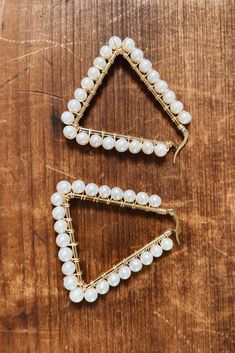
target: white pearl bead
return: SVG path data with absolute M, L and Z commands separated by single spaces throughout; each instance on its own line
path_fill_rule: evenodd
M 148 251 L 144 251 L 140 256 L 140 260 L 142 263 L 142 264 L 146 265 L 150 265 L 152 263 L 153 259 L 153 255 Z
M 162 246 L 160 246 L 156 244 L 155 244 L 151 246 L 150 250 L 151 254 L 155 257 L 160 257 L 162 255 L 163 251 L 161 247 Z
M 131 275 L 131 271 L 129 267 L 130 266 L 124 265 L 120 267 L 118 271 L 118 274 L 120 278 L 124 280 L 129 278 Z
M 146 205 L 149 201 L 149 197 L 147 193 L 143 192 L 139 192 L 138 194 L 137 192 L 136 199 L 137 203 L 140 205 Z
M 109 284 L 106 280 L 102 280 L 98 282 L 96 286 L 96 289 L 98 293 L 102 295 L 107 293 L 109 289 Z
M 94 67 L 89 68 L 88 73 L 88 77 L 91 78 L 91 79 L 96 81 L 99 77 L 100 76 L 100 72 L 98 68 L 93 66 Z
M 97 195 L 99 189 L 97 185 L 94 183 L 90 183 L 86 185 L 85 190 L 86 194 L 89 196 L 93 196 Z
M 67 106 L 70 111 L 74 113 L 78 113 L 80 111 L 81 107 L 81 103 L 76 99 L 71 99 L 70 101 L 69 99 Z
M 169 90 L 165 92 L 162 98 L 163 98 L 163 100 L 166 104 L 170 104 L 175 101 L 176 97 L 175 93 L 173 91 Z
M 66 111 L 62 113 L 61 118 L 62 122 L 67 125 L 71 125 L 74 121 L 74 116 L 71 112 L 67 111 Z
M 132 140 L 129 145 L 129 151 L 134 154 L 139 153 L 141 149 L 142 145 L 140 141 L 138 140 Z
M 114 287 L 118 285 L 120 282 L 120 278 L 117 272 L 112 272 L 108 275 L 107 280 L 110 286 Z
M 78 193 L 83 193 L 85 189 L 85 183 L 81 180 L 77 180 L 72 183 L 72 188 L 73 192 L 77 193 L 80 194 Z
M 132 272 L 139 272 L 142 268 L 143 267 L 141 261 L 137 258 L 132 259 L 129 263 L 129 266 Z
M 99 195 L 103 198 L 108 198 L 110 196 L 111 192 L 111 191 L 110 187 L 106 185 L 102 185 L 99 189 Z
M 173 114 L 180 114 L 183 110 L 183 106 L 182 102 L 178 101 L 174 101 L 172 104 L 171 102 L 170 109 Z
M 74 96 L 78 101 L 83 102 L 85 101 L 87 97 L 87 93 L 84 89 L 80 88 L 77 88 L 74 92 Z
M 139 68 L 141 72 L 146 74 L 147 73 L 152 69 L 152 64 L 149 60 L 145 59 L 144 59 L 140 62 L 139 67 Z
M 57 220 L 54 225 L 54 230 L 58 233 L 64 233 L 67 229 L 67 222 L 64 220 Z
M 102 70 L 103 69 L 106 67 L 107 63 L 103 57 L 96 57 L 93 62 L 93 65 L 97 67 L 97 68 Z
M 150 70 L 147 76 L 147 79 L 150 84 L 154 84 L 159 78 L 160 77 L 159 73 L 155 70 L 151 70 L 151 72 Z
M 112 55 L 112 50 L 110 46 L 104 45 L 106 46 L 102 46 L 100 50 L 100 55 L 105 59 L 109 59 Z
M 87 145 L 89 141 L 89 135 L 87 133 L 83 132 L 79 132 L 76 137 L 76 140 L 79 145 Z
M 71 248 L 67 247 L 63 247 L 65 248 L 61 248 L 58 253 L 58 256 L 61 261 L 66 262 L 71 260 L 73 255 Z
M 68 290 L 72 290 L 76 288 L 78 281 L 77 277 L 74 275 L 68 275 L 70 276 L 65 276 L 64 279 L 64 287 Z
M 63 264 L 61 270 L 62 268 L 62 273 L 66 275 L 71 275 L 75 272 L 76 268 L 74 263 L 71 261 L 67 261 L 69 262 L 66 262 Z
M 122 43 L 121 37 L 120 39 L 118 36 L 114 36 L 110 38 L 108 43 L 110 47 L 114 50 L 119 49 L 121 47 Z
M 164 143 L 160 142 L 154 147 L 154 151 L 156 155 L 156 156 L 161 157 L 165 156 L 167 154 L 168 150 L 167 146 Z
M 70 291 L 69 296 L 70 300 L 73 302 L 78 303 L 82 301 L 84 297 L 84 292 L 82 288 L 80 287 L 78 287 Z
M 144 55 L 143 56 L 143 51 L 139 49 L 134 49 L 131 53 L 131 58 L 133 62 L 138 63 L 142 60 Z
M 65 211 L 64 207 L 60 206 L 58 206 L 54 208 L 52 212 L 52 217 L 56 220 L 63 219 L 65 215 Z
M 70 238 L 68 234 L 66 233 L 61 233 L 57 235 L 56 240 L 56 244 L 60 247 L 66 247 L 68 246 L 70 242 Z
M 84 296 L 86 301 L 89 302 L 93 302 L 98 298 L 98 294 L 96 289 L 92 287 L 87 289 L 86 288 Z
M 62 194 L 66 194 L 70 192 L 71 190 L 71 185 L 68 181 L 64 180 L 63 180 L 59 182 L 58 182 L 56 187 L 58 192 Z
M 185 111 L 183 111 L 178 117 L 179 122 L 182 124 L 187 124 L 191 122 L 192 118 L 191 114 Z
M 147 140 L 145 140 L 142 145 L 142 150 L 145 154 L 149 155 L 153 153 L 154 147 L 152 142 Z
M 95 134 L 91 136 L 89 140 L 90 145 L 95 148 L 99 148 L 97 147 L 101 146 L 102 142 L 103 141 L 101 136 L 97 134 Z
M 123 195 L 123 193 L 122 189 L 118 187 L 115 187 L 111 189 L 111 197 L 112 199 L 117 201 L 122 199 Z
M 136 193 L 132 190 L 126 190 L 123 195 L 123 197 L 126 202 L 130 202 L 130 203 L 135 201 L 136 199 Z
M 122 44 L 122 47 L 125 52 L 129 52 L 135 48 L 135 43 L 133 39 L 129 38 L 125 38 Z
M 168 251 L 172 249 L 173 247 L 173 243 L 172 239 L 168 238 L 165 238 L 161 240 L 160 244 L 163 250 Z
M 116 141 L 115 142 L 115 147 L 118 152 L 123 152 L 127 151 L 129 146 L 129 142 L 125 139 L 123 138 L 121 138 Z
M 82 88 L 86 91 L 88 91 L 92 90 L 93 86 L 94 88 L 94 83 L 92 79 L 88 77 L 84 77 L 81 82 L 81 84 Z
M 113 149 L 115 145 L 115 140 L 110 136 L 108 136 L 104 138 L 103 141 L 102 145 L 105 150 L 109 150 Z
M 63 132 L 64 136 L 68 139 L 74 139 L 76 137 L 77 133 L 77 131 L 75 127 L 69 125 L 64 127 Z
M 159 80 L 155 83 L 154 87 L 155 91 L 160 94 L 161 94 L 167 90 L 168 86 L 167 82 L 163 80 Z
M 153 194 L 155 195 L 151 195 L 149 199 L 149 205 L 153 207 L 159 207 L 161 204 L 161 200 L 160 196 Z
M 51 201 L 52 205 L 57 206 L 59 206 L 63 204 L 63 197 L 60 193 L 56 192 L 54 193 L 53 193 L 51 197 Z

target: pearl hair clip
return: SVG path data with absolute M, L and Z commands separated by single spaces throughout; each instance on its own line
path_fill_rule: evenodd
M 99 296 L 107 293 L 110 287 L 115 287 L 120 283 L 120 279 L 126 280 L 130 277 L 132 272 L 138 272 L 142 269 L 143 265 L 150 265 L 154 258 L 160 257 L 164 251 L 170 251 L 173 246 L 172 234 L 175 235 L 178 242 L 179 222 L 177 215 L 173 209 L 160 208 L 161 202 L 161 198 L 157 195 L 153 195 L 149 197 L 147 193 L 143 192 L 136 193 L 132 190 L 122 191 L 118 186 L 111 189 L 108 185 L 103 185 L 99 187 L 93 183 L 86 184 L 81 180 L 76 180 L 71 185 L 68 181 L 62 180 L 57 185 L 57 191 L 51 197 L 51 203 L 55 206 L 51 214 L 55 220 L 54 228 L 57 234 L 56 242 L 60 249 L 58 253 L 59 259 L 63 262 L 62 271 L 64 275 L 64 287 L 69 291 L 69 298 L 74 302 L 78 303 L 84 299 L 88 302 L 94 302 Z M 168 230 L 148 243 L 128 257 L 124 259 L 96 278 L 89 283 L 83 281 L 79 262 L 78 245 L 76 241 L 70 211 L 70 201 L 74 198 L 123 207 L 142 210 L 162 215 L 169 215 L 175 220 L 176 224 L 175 229 Z
M 148 155 L 154 153 L 159 157 L 164 157 L 172 146 L 176 148 L 173 161 L 174 164 L 179 151 L 184 147 L 188 139 L 188 131 L 184 125 L 190 123 L 191 119 L 191 114 L 183 110 L 183 106 L 182 102 L 178 101 L 174 92 L 168 88 L 167 82 L 161 79 L 159 73 L 152 68 L 152 63 L 147 59 L 145 59 L 142 50 L 135 47 L 135 43 L 133 39 L 127 37 L 123 42 L 119 37 L 115 36 L 110 38 L 108 44 L 101 47 L 100 52 L 100 56 L 94 59 L 93 66 L 89 68 L 87 76 L 81 80 L 81 88 L 77 88 L 74 92 L 74 99 L 69 100 L 68 105 L 68 111 L 63 112 L 61 116 L 62 122 L 67 125 L 63 130 L 64 136 L 69 139 L 75 139 L 79 145 L 85 145 L 89 143 L 91 146 L 97 148 L 101 146 L 107 150 L 115 149 L 120 152 L 124 152 L 128 150 L 134 154 L 139 153 L 142 149 L 142 152 Z M 118 55 L 122 55 L 127 61 L 166 112 L 173 123 L 183 136 L 183 141 L 177 148 L 174 143 L 170 141 L 164 142 L 153 139 L 145 139 L 141 137 L 136 137 L 84 128 L 80 125 L 80 121 L 91 101 L 109 70 L 115 59 Z

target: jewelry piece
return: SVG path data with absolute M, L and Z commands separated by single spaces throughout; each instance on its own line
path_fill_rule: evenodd
M 93 183 L 86 184 L 81 180 L 76 180 L 71 185 L 68 181 L 62 180 L 57 185 L 57 191 L 51 197 L 51 203 L 55 206 L 51 214 L 55 220 L 54 228 L 57 234 L 56 242 L 60 249 L 58 253 L 59 259 L 63 262 L 62 271 L 64 275 L 64 287 L 68 290 L 71 301 L 76 302 L 81 302 L 84 298 L 88 302 L 94 302 L 98 297 L 98 295 L 106 294 L 110 286 L 114 287 L 118 285 L 121 279 L 125 280 L 130 277 L 132 272 L 137 272 L 141 270 L 144 265 L 150 265 L 154 258 L 160 257 L 164 251 L 170 251 L 173 246 L 172 236 L 174 233 L 178 242 L 179 222 L 177 215 L 173 209 L 160 208 L 161 202 L 161 198 L 157 195 L 148 196 L 145 192 L 136 193 L 132 190 L 123 191 L 118 186 L 111 189 L 108 185 L 103 185 L 99 187 Z M 76 241 L 70 211 L 70 201 L 75 198 L 85 200 L 135 209 L 143 210 L 147 212 L 153 212 L 160 215 L 169 215 L 175 220 L 176 224 L 175 229 L 168 230 L 154 239 L 132 254 L 115 265 L 107 271 L 103 273 L 89 283 L 85 283 L 82 278 L 82 273 L 79 262 L 78 245 Z
M 188 131 L 184 125 L 190 123 L 191 119 L 191 114 L 184 110 L 182 102 L 178 101 L 174 92 L 169 89 L 167 82 L 161 79 L 159 73 L 152 68 L 152 63 L 147 59 L 145 59 L 142 50 L 135 47 L 135 43 L 133 39 L 127 38 L 123 41 L 118 37 L 115 36 L 109 39 L 108 45 L 104 45 L 100 50 L 100 56 L 95 58 L 92 66 L 88 71 L 87 76 L 81 80 L 81 88 L 77 88 L 74 92 L 74 99 L 69 100 L 68 105 L 68 111 L 63 112 L 61 116 L 62 122 L 67 125 L 63 130 L 64 136 L 69 139 L 75 139 L 79 145 L 85 145 L 89 143 L 93 147 L 97 148 L 100 146 L 107 150 L 115 149 L 120 152 L 124 152 L 128 150 L 132 153 L 135 154 L 141 151 L 147 155 L 154 153 L 159 157 L 164 157 L 172 146 L 176 148 L 173 161 L 175 165 L 176 156 L 188 141 Z M 118 55 L 122 55 L 127 61 L 159 103 L 167 113 L 170 119 L 183 136 L 183 141 L 177 148 L 174 143 L 170 141 L 165 142 L 154 139 L 147 139 L 120 134 L 84 128 L 79 123 L 91 101 L 109 70 L 115 59 Z

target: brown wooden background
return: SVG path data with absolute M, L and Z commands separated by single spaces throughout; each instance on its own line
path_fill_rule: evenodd
M 1 204 L 1 276 L 0 319 L 1 353 L 93 352 L 112 353 L 182 353 L 235 352 L 234 325 L 234 269 L 232 221 L 232 149 L 231 140 L 234 117 L 232 83 L 234 71 L 234 59 L 232 51 L 232 38 L 234 34 L 234 10 L 232 1 L 220 0 L 157 1 L 151 0 L 108 1 L 100 0 L 74 1 L 2 0 L 0 10 L 1 32 L 0 78 Z M 63 286 L 51 216 L 50 198 L 58 181 L 65 178 L 72 181 L 78 178 L 102 184 L 159 193 L 165 206 L 175 207 L 180 217 L 182 225 L 181 244 L 170 254 L 110 292 L 93 305 L 71 305 Z M 101 46 L 113 34 L 132 37 L 158 70 L 193 116 L 193 122 L 190 127 L 190 142 L 180 155 L 175 168 L 172 164 L 172 153 L 161 163 L 153 156 L 110 153 L 85 147 L 79 149 L 75 142 L 66 141 L 62 134 L 62 125 L 58 118 L 97 54 Z M 90 278 L 136 249 L 155 235 L 171 226 L 170 220 L 158 219 L 139 213 L 78 202 L 72 209 L 81 250 L 82 264 L 86 279 Z M 113 68 L 84 120 L 84 126 L 151 137 L 156 136 L 180 141 L 180 137 L 128 66 L 120 59 Z

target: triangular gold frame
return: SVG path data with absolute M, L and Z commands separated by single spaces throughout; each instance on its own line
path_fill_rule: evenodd
M 176 149 L 174 156 L 173 163 L 175 164 L 176 157 L 180 151 L 185 145 L 188 139 L 188 131 L 184 125 L 180 122 L 181 118 L 180 117 L 183 113 L 190 114 L 184 111 L 178 114 L 179 115 L 172 113 L 171 109 L 171 105 L 164 102 L 163 95 L 166 91 L 162 92 L 160 94 L 156 92 L 154 84 L 150 83 L 147 78 L 147 73 L 145 74 L 142 73 L 139 67 L 140 62 L 134 62 L 131 58 L 131 51 L 128 52 L 124 50 L 122 46 L 118 48 L 112 50 L 112 54 L 106 61 L 106 66 L 100 70 L 100 76 L 94 83 L 93 89 L 87 90 L 88 95 L 86 99 L 81 103 L 81 107 L 78 113 L 73 113 L 75 117 L 74 121 L 70 125 L 70 130 L 69 132 L 70 136 L 67 135 L 68 131 L 68 127 L 64 127 L 64 135 L 70 139 L 75 138 L 78 132 L 83 132 L 89 135 L 89 137 L 95 133 L 103 138 L 107 136 L 113 137 L 115 141 L 120 138 L 126 139 L 129 143 L 134 140 L 138 140 L 142 144 L 144 140 L 152 142 L 155 147 L 159 143 L 164 143 L 153 139 L 154 140 L 145 139 L 141 137 L 136 137 L 114 133 L 84 128 L 80 125 L 80 121 L 84 115 L 86 110 L 90 104 L 99 87 L 102 83 L 110 68 L 114 62 L 117 56 L 121 55 L 130 65 L 131 67 L 137 74 L 141 80 L 154 97 L 160 104 L 166 112 L 169 118 L 173 123 L 177 129 L 181 132 L 183 136 L 183 140 L 181 144 L 177 146 L 171 141 L 164 142 L 167 148 L 167 152 L 171 147 L 175 147 Z M 72 138 L 71 135 L 71 126 L 75 127 L 74 134 L 72 131 Z M 126 41 L 124 39 L 123 43 Z
M 56 211 L 51 213 L 56 220 L 54 227 L 56 232 L 61 234 L 56 237 L 69 235 L 68 242 L 62 246 L 59 252 L 59 258 L 66 263 L 71 262 L 74 264 L 74 273 L 67 275 L 64 279 L 65 286 L 70 292 L 70 299 L 75 302 L 80 302 L 83 298 L 91 302 L 95 300 L 98 295 L 97 290 L 97 284 L 104 280 L 107 286 L 107 280 L 110 274 L 117 274 L 122 266 L 128 267 L 130 265 L 130 261 L 134 259 L 140 262 L 142 252 L 152 253 L 151 252 L 150 248 L 154 245 L 160 244 L 164 250 L 169 250 L 172 248 L 164 248 L 163 242 L 169 241 L 173 243 L 170 239 L 171 236 L 175 234 L 177 242 L 179 242 L 178 236 L 179 230 L 179 220 L 174 210 L 160 207 L 154 207 L 149 204 L 143 205 L 139 204 L 136 202 L 126 202 L 124 198 L 120 200 L 114 200 L 110 195 L 106 198 L 101 197 L 98 192 L 95 196 L 89 196 L 85 189 L 79 193 L 74 191 L 69 183 L 63 180 L 68 186 L 66 192 L 61 193 L 57 192 L 52 195 L 52 203 L 55 207 Z M 176 223 L 175 229 L 171 229 L 158 236 L 135 252 L 128 257 L 119 262 L 90 282 L 86 283 L 83 281 L 78 249 L 78 244 L 75 238 L 75 232 L 73 226 L 70 210 L 70 203 L 73 198 L 111 205 L 142 210 L 146 212 L 152 212 L 161 215 L 172 216 Z M 61 257 L 66 251 L 70 253 L 68 258 Z M 93 299 L 89 297 L 89 291 L 94 292 L 96 297 L 93 296 Z M 57 213 L 62 210 L 61 217 L 55 217 L 54 214 L 59 214 Z M 62 233 L 57 227 L 64 227 Z M 53 202 L 56 198 L 57 202 Z

